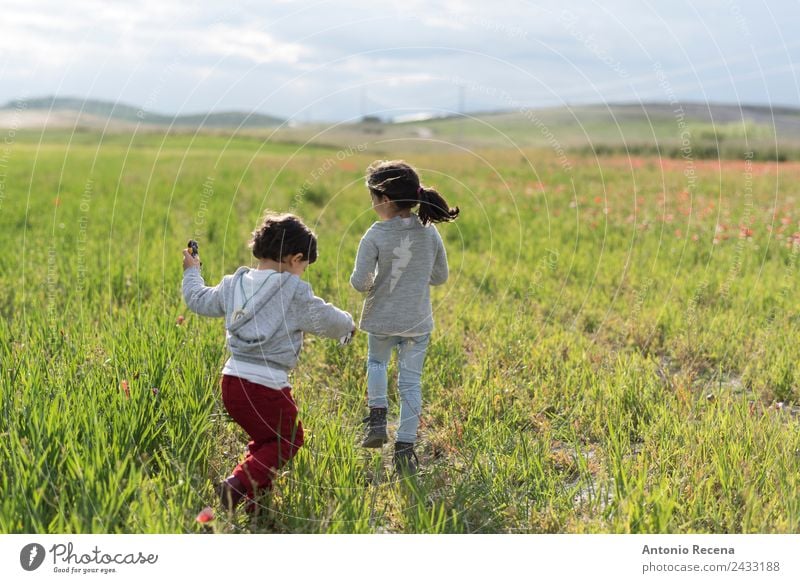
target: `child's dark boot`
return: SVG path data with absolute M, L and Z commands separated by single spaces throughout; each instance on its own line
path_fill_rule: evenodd
M 362 420 L 367 424 L 364 438 L 362 442 L 362 447 L 369 448 L 380 448 L 388 440 L 387 431 L 387 408 L 370 408 L 369 415 Z
M 413 443 L 396 441 L 393 459 L 396 471 L 400 474 L 406 476 L 416 475 L 417 471 L 417 465 L 419 461 L 415 452 Z
M 238 505 L 247 494 L 245 489 L 238 478 L 231 476 L 217 485 L 215 489 L 219 497 L 222 507 L 229 512 L 233 512 Z

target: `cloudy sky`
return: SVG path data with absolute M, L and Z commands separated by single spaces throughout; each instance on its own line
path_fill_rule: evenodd
M 100 0 L 4 0 L 0 28 L 0 104 L 19 97 L 72 96 L 118 101 L 165 113 L 235 110 L 257 111 L 302 121 L 345 120 L 367 114 L 393 117 L 421 112 L 446 112 L 604 102 L 689 100 L 800 106 L 800 85 L 795 67 L 800 60 L 800 39 L 796 34 L 800 5 L 797 0 L 721 0 L 717 1 L 585 0 L 557 3 L 541 1 L 415 0 L 388 2 L 346 0 L 297 2 L 287 0 L 206 2 L 159 0 L 114 3 Z

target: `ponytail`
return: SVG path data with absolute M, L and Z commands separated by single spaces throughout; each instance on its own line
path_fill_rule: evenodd
M 419 210 L 418 215 L 423 225 L 430 223 L 450 222 L 456 219 L 459 214 L 459 207 L 451 208 L 441 195 L 435 189 L 419 186 Z
M 451 208 L 441 195 L 434 189 L 421 186 L 420 178 L 415 169 L 402 160 L 377 160 L 367 168 L 366 179 L 366 185 L 373 196 L 379 198 L 385 196 L 399 209 L 410 209 L 419 204 L 419 210 L 418 215 L 423 225 L 431 223 L 449 222 L 455 220 L 459 214 L 459 207 Z

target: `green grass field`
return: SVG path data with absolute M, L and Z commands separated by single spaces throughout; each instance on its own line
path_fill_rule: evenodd
M 215 501 L 211 485 L 226 475 L 243 453 L 246 438 L 223 410 L 218 374 L 225 359 L 223 322 L 189 314 L 180 295 L 181 251 L 189 237 L 199 239 L 207 284 L 252 261 L 245 243 L 265 208 L 296 211 L 319 235 L 320 260 L 305 273 L 317 294 L 358 315 L 361 299 L 347 284 L 359 238 L 374 219 L 361 175 L 376 157 L 404 157 L 403 141 L 331 148 L 291 146 L 217 136 L 19 134 L 0 147 L 0 412 L 0 532 L 320 532 L 324 533 L 555 532 L 797 532 L 800 527 L 800 435 L 794 403 L 798 400 L 798 253 L 800 246 L 799 164 L 582 157 L 572 152 L 566 169 L 548 150 L 467 151 L 444 147 L 439 151 L 405 157 L 463 213 L 457 223 L 439 226 L 450 256 L 451 279 L 433 293 L 436 324 L 423 377 L 424 412 L 419 445 L 422 473 L 414 480 L 397 480 L 390 469 L 390 446 L 381 454 L 358 447 L 365 398 L 366 337 L 361 334 L 347 347 L 309 336 L 292 380 L 307 434 L 305 446 L 255 516 L 221 514 L 205 527 L 194 520 L 201 508 Z

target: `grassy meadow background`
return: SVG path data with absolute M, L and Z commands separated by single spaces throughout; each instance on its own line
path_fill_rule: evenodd
M 584 150 L 569 150 L 566 164 L 548 148 L 460 148 L 441 142 L 422 150 L 416 140 L 362 136 L 339 146 L 307 146 L 220 135 L 18 131 L 6 146 L 0 205 L 0 532 L 312 532 L 316 533 L 797 532 L 800 525 L 800 435 L 795 406 L 799 396 L 797 258 L 800 247 L 800 163 L 610 155 L 598 158 Z M 366 337 L 359 334 L 350 347 L 308 336 L 293 382 L 307 436 L 306 445 L 255 514 L 222 514 L 205 526 L 195 521 L 198 511 L 215 501 L 212 488 L 240 459 L 247 440 L 222 407 L 218 382 L 225 355 L 223 322 L 190 314 L 180 297 L 181 251 L 189 237 L 198 239 L 207 285 L 252 259 L 245 243 L 265 208 L 298 212 L 319 235 L 320 259 L 305 273 L 317 294 L 358 316 L 362 298 L 347 284 L 359 238 L 374 220 L 362 171 L 374 158 L 405 158 L 463 214 L 456 223 L 439 226 L 450 256 L 451 280 L 433 293 L 436 324 L 423 377 L 424 412 L 418 449 L 422 470 L 416 479 L 398 480 L 391 470 L 391 447 L 378 452 L 358 447 L 365 406 Z

